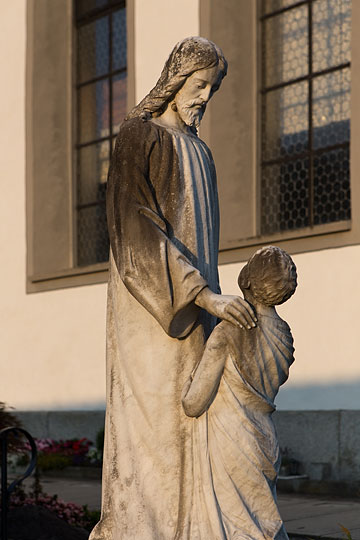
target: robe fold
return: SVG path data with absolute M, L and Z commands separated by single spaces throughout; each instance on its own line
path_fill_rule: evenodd
M 258 324 L 255 329 L 245 331 L 223 322 L 216 327 L 209 339 L 202 359 L 192 381 L 197 387 L 190 388 L 189 399 L 197 399 L 207 376 L 207 367 L 220 352 L 224 361 L 224 368 L 217 391 L 206 413 L 194 420 L 194 499 L 192 509 L 191 540 L 288 540 L 276 502 L 276 481 L 280 465 L 279 448 L 272 413 L 275 409 L 274 399 L 281 385 L 287 380 L 290 366 L 293 361 L 293 342 L 289 326 L 279 316 L 269 317 L 258 313 Z
M 181 404 L 181 390 L 186 379 L 203 351 L 204 337 L 210 333 L 217 321 L 193 303 L 197 295 L 207 285 L 215 292 L 219 292 L 217 266 L 219 223 L 215 168 L 209 149 L 198 137 L 136 118 L 124 122 L 119 133 L 109 173 L 107 200 L 108 221 L 111 247 L 107 321 L 107 396 L 101 520 L 90 536 L 91 540 L 189 540 L 189 523 L 192 500 L 192 420 L 184 414 Z

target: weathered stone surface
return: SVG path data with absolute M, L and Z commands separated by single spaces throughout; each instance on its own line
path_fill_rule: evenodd
M 186 38 L 175 46 L 154 89 L 130 113 L 120 128 L 110 168 L 107 191 L 107 206 L 110 242 L 110 275 L 108 292 L 107 339 L 107 402 L 103 478 L 102 518 L 91 534 L 92 540 L 173 538 L 207 540 L 241 537 L 287 539 L 276 505 L 275 485 L 279 464 L 279 454 L 271 414 L 277 389 L 287 378 L 293 350 L 290 329 L 277 315 L 274 306 L 287 300 L 297 287 L 295 266 L 288 255 L 278 248 L 269 247 L 253 256 L 246 267 L 249 274 L 241 276 L 241 287 L 245 297 L 220 295 L 217 265 L 219 230 L 218 204 L 215 168 L 210 151 L 196 133 L 208 101 L 218 89 L 227 70 L 227 63 L 220 49 L 206 38 Z M 240 405 L 230 399 L 224 413 L 223 431 L 218 429 L 222 443 L 212 448 L 206 433 L 213 428 L 209 419 L 214 406 L 207 394 L 209 388 L 191 395 L 194 385 L 187 384 L 182 411 L 181 400 L 183 386 L 201 359 L 206 338 L 216 340 L 221 330 L 232 327 L 238 336 L 224 330 L 221 340 L 236 342 L 240 354 L 246 350 L 248 357 L 247 367 L 232 366 L 231 379 L 240 368 Z M 210 396 L 220 395 L 226 379 L 225 352 L 216 347 L 215 361 L 225 370 L 206 371 L 204 379 L 213 380 Z M 236 463 L 235 456 L 251 455 L 252 469 L 247 471 L 248 462 Z M 234 438 L 234 452 L 226 454 L 225 448 L 231 433 Z M 216 477 L 209 455 L 220 465 Z M 250 340 L 242 342 L 241 337 L 252 330 Z M 212 333 L 218 318 L 222 323 Z M 250 427 L 248 432 L 241 427 L 247 423 Z M 255 310 L 259 319 L 257 328 Z

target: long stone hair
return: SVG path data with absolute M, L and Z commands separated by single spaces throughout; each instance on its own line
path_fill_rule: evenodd
M 141 117 L 145 120 L 158 116 L 165 110 L 167 105 L 174 97 L 186 81 L 186 78 L 196 71 L 213 67 L 218 65 L 223 79 L 227 72 L 227 62 L 220 48 L 215 44 L 209 40 L 201 37 L 188 37 L 176 44 L 169 57 L 155 86 L 143 100 L 129 112 L 125 120 L 136 117 Z

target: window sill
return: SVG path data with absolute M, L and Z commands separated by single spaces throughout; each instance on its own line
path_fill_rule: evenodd
M 350 235 L 352 222 L 349 220 L 344 221 L 304 228 L 298 230 L 279 232 L 269 235 L 257 236 L 230 242 L 226 246 L 221 248 L 219 254 L 219 264 L 225 264 L 246 261 L 254 252 L 257 249 L 264 245 L 275 244 L 292 254 L 304 252 L 345 246 L 355 243 L 351 237 L 347 239 L 343 235 Z
M 32 276 L 29 276 L 27 284 L 27 293 L 46 291 L 64 288 L 82 286 L 103 283 L 107 281 L 108 277 L 108 262 L 105 262 L 87 266 L 74 268 L 43 274 L 36 274 Z
M 351 232 L 351 221 L 343 221 L 330 224 L 316 226 L 294 231 L 281 232 L 270 235 L 253 237 L 232 242 L 234 246 L 221 249 L 219 253 L 219 264 L 226 264 L 246 261 L 261 245 L 275 244 L 292 254 L 344 246 L 354 244 L 353 237 L 346 238 Z M 108 280 L 108 261 L 88 266 L 69 269 L 51 273 L 34 275 L 29 277 L 27 285 L 27 292 L 30 293 L 103 283 Z

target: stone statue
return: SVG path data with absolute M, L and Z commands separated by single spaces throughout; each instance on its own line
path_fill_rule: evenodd
M 293 361 L 293 341 L 289 325 L 279 317 L 274 306 L 285 302 L 295 291 L 297 283 L 296 268 L 290 256 L 280 248 L 269 246 L 256 252 L 242 270 L 239 277 L 239 285 L 245 297 L 257 313 L 257 327 L 249 331 L 244 331 L 225 321 L 216 326 L 208 340 L 204 353 L 197 367 L 184 388 L 182 402 L 186 414 L 192 417 L 200 417 L 194 422 L 193 449 L 194 492 L 191 519 L 191 539 L 202 540 L 268 539 L 285 540 L 287 536 L 276 503 L 276 481 L 280 465 L 279 448 L 271 413 L 275 410 L 274 399 L 280 387 L 288 378 L 289 368 Z
M 256 317 L 250 305 L 240 297 L 220 295 L 217 266 L 219 219 L 215 168 L 210 151 L 197 135 L 197 128 L 210 98 L 218 89 L 227 70 L 227 63 L 221 51 L 214 43 L 198 36 L 179 42 L 173 50 L 155 87 L 130 113 L 120 129 L 109 172 L 107 195 L 108 222 L 111 248 L 107 322 L 107 411 L 106 416 L 101 520 L 90 535 L 91 540 L 161 540 L 190 539 L 190 519 L 192 503 L 192 419 L 185 415 L 181 403 L 181 394 L 184 383 L 202 355 L 204 343 L 219 318 L 246 329 L 256 326 Z

